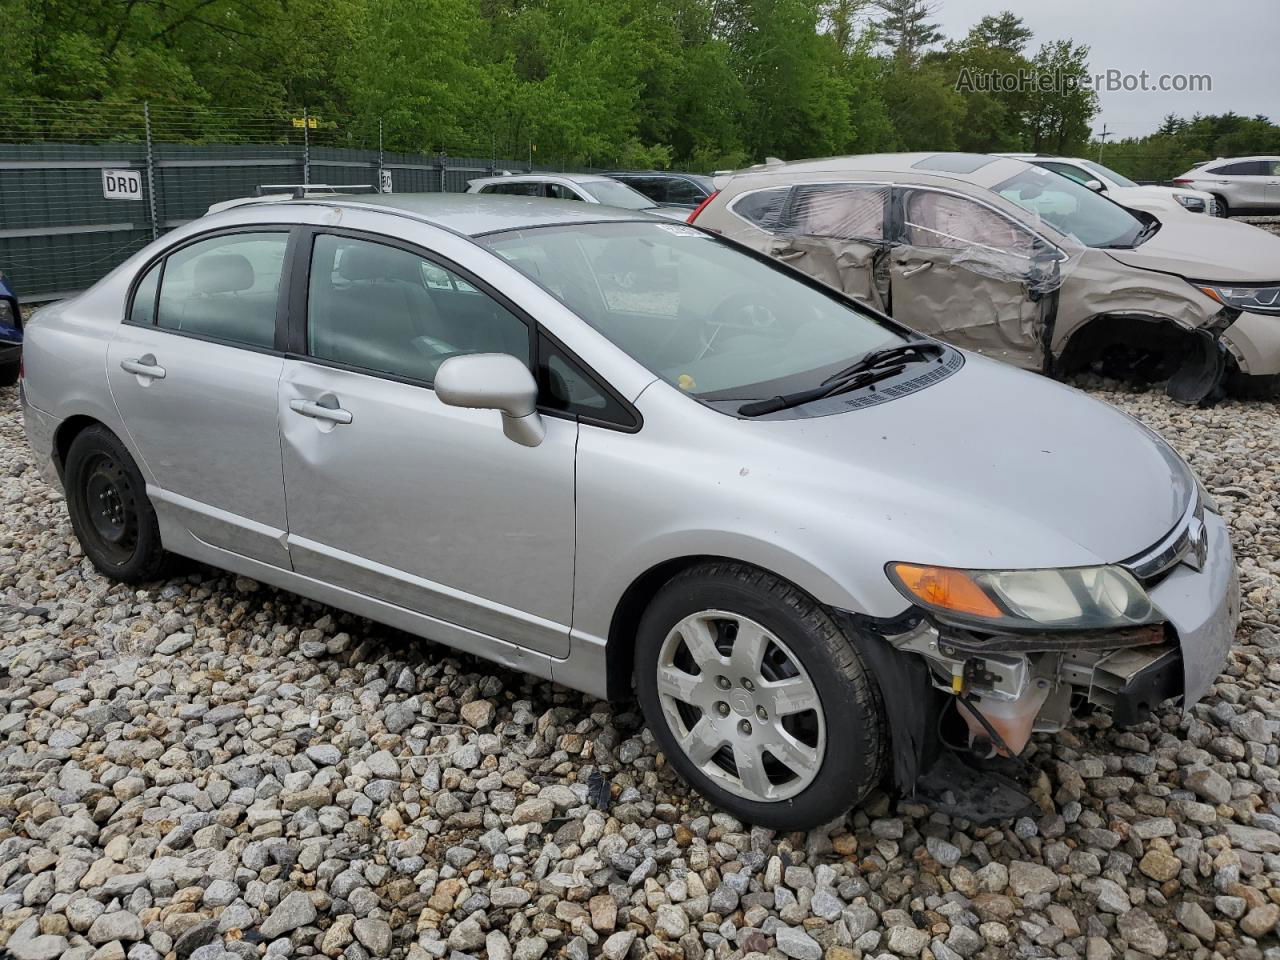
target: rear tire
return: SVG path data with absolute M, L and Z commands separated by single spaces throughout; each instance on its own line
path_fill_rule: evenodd
M 676 772 L 714 804 L 746 822 L 788 831 L 810 829 L 843 815 L 880 782 L 885 766 L 886 722 L 878 688 L 855 649 L 821 605 L 789 583 L 756 568 L 729 562 L 711 562 L 688 569 L 667 583 L 644 611 L 638 630 L 635 664 L 637 693 L 649 725 Z
M 105 427 L 97 425 L 86 428 L 74 438 L 67 453 L 63 476 L 66 498 L 73 529 L 86 555 L 100 572 L 110 578 L 130 583 L 151 581 L 162 577 L 171 557 L 162 547 L 157 518 L 145 491 L 145 482 L 133 459 L 119 439 Z
M 19 375 L 20 365 L 18 361 L 0 364 L 0 387 L 5 387 L 12 386 L 17 382 Z

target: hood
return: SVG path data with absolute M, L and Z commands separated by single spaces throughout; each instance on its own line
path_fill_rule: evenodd
M 1105 250 L 1107 254 L 1121 263 L 1142 269 L 1174 274 L 1189 279 L 1228 283 L 1274 283 L 1280 279 L 1280 237 L 1251 225 L 1214 217 L 1196 216 L 1162 221 L 1161 229 L 1149 240 L 1133 250 Z
M 1178 195 L 1194 197 L 1207 201 L 1211 198 L 1209 194 L 1196 190 L 1149 185 L 1123 188 L 1117 187 L 1109 190 L 1108 195 L 1119 202 L 1129 198 L 1146 198 L 1166 200 L 1171 200 Z
M 821 497 L 834 514 L 843 511 L 872 520 L 857 533 L 879 539 L 874 549 L 892 559 L 974 568 L 1031 568 L 1119 562 L 1146 551 L 1176 526 L 1195 493 L 1194 475 L 1169 446 L 1139 422 L 1077 390 L 997 362 L 969 354 L 964 368 L 941 382 L 890 402 L 834 415 L 759 422 L 785 450 L 775 450 L 774 476 L 793 476 L 796 495 Z

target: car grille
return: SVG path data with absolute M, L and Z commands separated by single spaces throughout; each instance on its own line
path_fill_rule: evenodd
M 1185 563 L 1197 570 L 1204 566 L 1207 535 L 1203 520 L 1204 508 L 1197 490 L 1181 520 L 1168 534 L 1150 548 L 1122 563 L 1144 586 L 1151 587 L 1158 583 L 1179 564 Z

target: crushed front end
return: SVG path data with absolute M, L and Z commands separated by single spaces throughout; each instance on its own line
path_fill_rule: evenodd
M 1227 527 L 1206 496 L 1198 491 L 1176 527 L 1148 550 L 1115 566 L 1061 571 L 1024 571 L 1020 587 L 1014 575 L 979 572 L 967 582 L 981 589 L 969 595 L 965 583 L 950 586 L 943 602 L 967 610 L 957 616 L 927 601 L 892 623 L 852 623 L 863 635 L 860 652 L 878 648 L 867 657 L 881 685 L 894 737 L 895 778 L 899 789 L 908 794 L 949 794 L 948 810 L 977 820 L 998 819 L 1016 813 L 1008 782 L 997 774 L 986 785 L 960 782 L 985 769 L 1013 769 L 1033 733 L 1059 731 L 1076 713 L 1096 707 L 1110 712 L 1116 724 L 1126 726 L 1145 721 L 1160 704 L 1180 697 L 1185 709 L 1208 692 L 1228 655 L 1239 617 L 1239 584 Z M 1034 629 L 1027 618 L 1010 617 L 1010 629 L 1000 629 L 999 620 L 1018 603 L 1004 603 L 1012 595 L 1028 613 L 1050 615 L 1075 602 L 1082 608 L 1077 625 L 1060 616 L 1059 625 Z M 936 600 L 942 593 L 924 593 L 919 581 L 903 586 L 903 592 Z M 880 642 L 868 642 L 867 630 L 879 634 Z M 993 610 L 982 608 L 989 597 Z

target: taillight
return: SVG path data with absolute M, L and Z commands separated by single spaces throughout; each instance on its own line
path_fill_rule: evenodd
M 1171 182 L 1176 186 L 1183 186 L 1188 185 L 1194 183 L 1194 180 L 1186 178 L 1177 178 Z
M 708 195 L 692 212 L 687 219 L 687 224 L 693 224 L 695 220 L 699 215 L 718 195 L 719 191 L 717 190 Z

